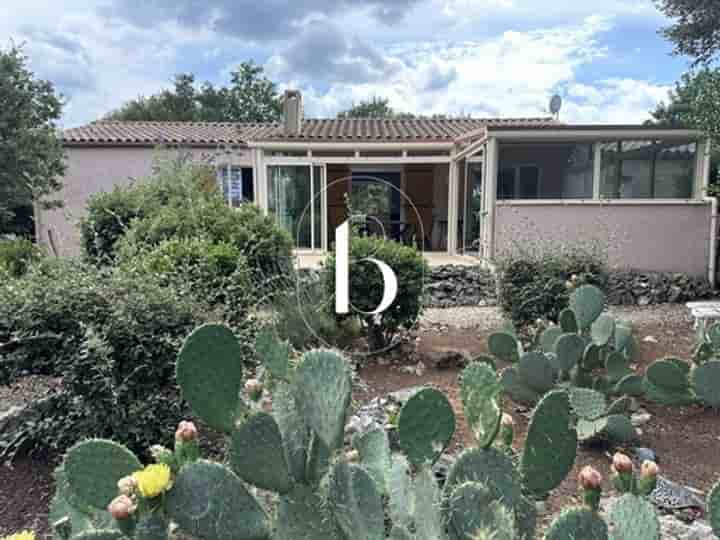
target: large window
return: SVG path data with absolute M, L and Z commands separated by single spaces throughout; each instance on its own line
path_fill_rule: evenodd
M 674 142 L 650 140 L 638 140 L 601 143 L 602 162 L 601 173 L 601 197 L 612 199 L 638 198 L 645 199 L 689 199 L 693 197 L 697 144 L 693 142 Z
M 244 202 L 254 202 L 253 173 L 253 169 L 236 166 L 224 165 L 217 168 L 217 178 L 218 186 L 222 192 L 224 198 L 228 203 L 228 205 L 235 208 L 240 206 Z
M 594 153 L 592 144 L 588 143 L 511 143 L 501 144 L 497 195 L 497 199 L 565 199 L 592 198 L 593 192 Z

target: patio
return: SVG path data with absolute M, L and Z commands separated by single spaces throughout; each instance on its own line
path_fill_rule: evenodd
M 424 256 L 428 264 L 432 268 L 449 265 L 464 266 L 473 266 L 481 264 L 481 260 L 476 257 L 465 255 L 448 255 L 447 253 L 429 252 L 425 252 Z M 296 252 L 296 265 L 298 269 L 318 269 L 320 265 L 327 255 L 325 254 Z

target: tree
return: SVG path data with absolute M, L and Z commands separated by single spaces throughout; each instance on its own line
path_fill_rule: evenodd
M 696 64 L 710 62 L 720 50 L 720 2 L 716 0 L 655 0 L 658 7 L 666 16 L 675 20 L 673 24 L 662 30 L 662 34 L 675 44 L 675 53 L 694 57 Z
M 130 101 L 117 110 L 110 113 L 106 118 L 111 120 L 154 121 L 171 121 L 258 122 L 279 120 L 281 109 L 280 99 L 275 84 L 263 75 L 264 69 L 251 62 L 243 62 L 231 75 L 231 85 L 217 87 L 207 81 L 198 88 L 193 74 L 185 73 L 175 75 L 174 89 L 167 89 L 148 97 L 142 96 Z
M 22 216 L 36 202 L 47 208 L 61 206 L 60 201 L 47 199 L 62 186 L 60 179 L 65 171 L 64 154 L 55 123 L 60 118 L 63 104 L 60 96 L 56 94 L 51 82 L 39 79 L 27 67 L 28 59 L 19 48 L 13 46 L 7 51 L 0 49 L 0 132 L 0 232 L 31 232 L 14 230 L 12 225 L 22 221 Z
M 389 104 L 389 100 L 386 98 L 374 97 L 370 100 L 363 100 L 344 111 L 338 113 L 338 118 L 395 118 L 399 116 Z

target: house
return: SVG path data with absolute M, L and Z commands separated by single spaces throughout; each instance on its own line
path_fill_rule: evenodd
M 405 242 L 414 242 L 428 254 L 443 254 L 445 258 L 474 256 L 486 261 L 511 249 L 536 249 L 546 243 L 595 243 L 605 246 L 612 265 L 650 271 L 669 271 L 708 276 L 714 282 L 716 261 L 716 202 L 704 196 L 709 174 L 709 142 L 694 130 L 636 125 L 567 125 L 550 118 L 484 119 L 351 119 L 303 119 L 300 93 L 288 92 L 285 97 L 283 122 L 273 123 L 98 122 L 63 131 L 68 166 L 63 194 L 65 209 L 38 212 L 38 237 L 60 255 L 79 253 L 78 221 L 89 195 L 149 174 L 158 146 L 215 163 L 218 181 L 230 207 L 252 200 L 291 231 L 299 254 L 321 255 L 333 247 L 334 231 L 347 217 L 346 194 L 354 208 L 369 216 L 364 226 Z

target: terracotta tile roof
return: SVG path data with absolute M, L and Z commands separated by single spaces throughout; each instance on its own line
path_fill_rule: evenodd
M 120 146 L 127 145 L 150 146 L 162 144 L 199 146 L 242 145 L 250 141 L 365 142 L 451 142 L 457 137 L 485 126 L 492 127 L 513 127 L 536 128 L 557 126 L 556 122 L 549 118 L 483 119 L 391 119 L 369 118 L 343 118 L 339 119 L 304 119 L 300 133 L 286 136 L 280 123 L 143 122 L 117 121 L 100 121 L 62 131 L 63 141 L 68 146 L 91 146 L 95 145 Z

